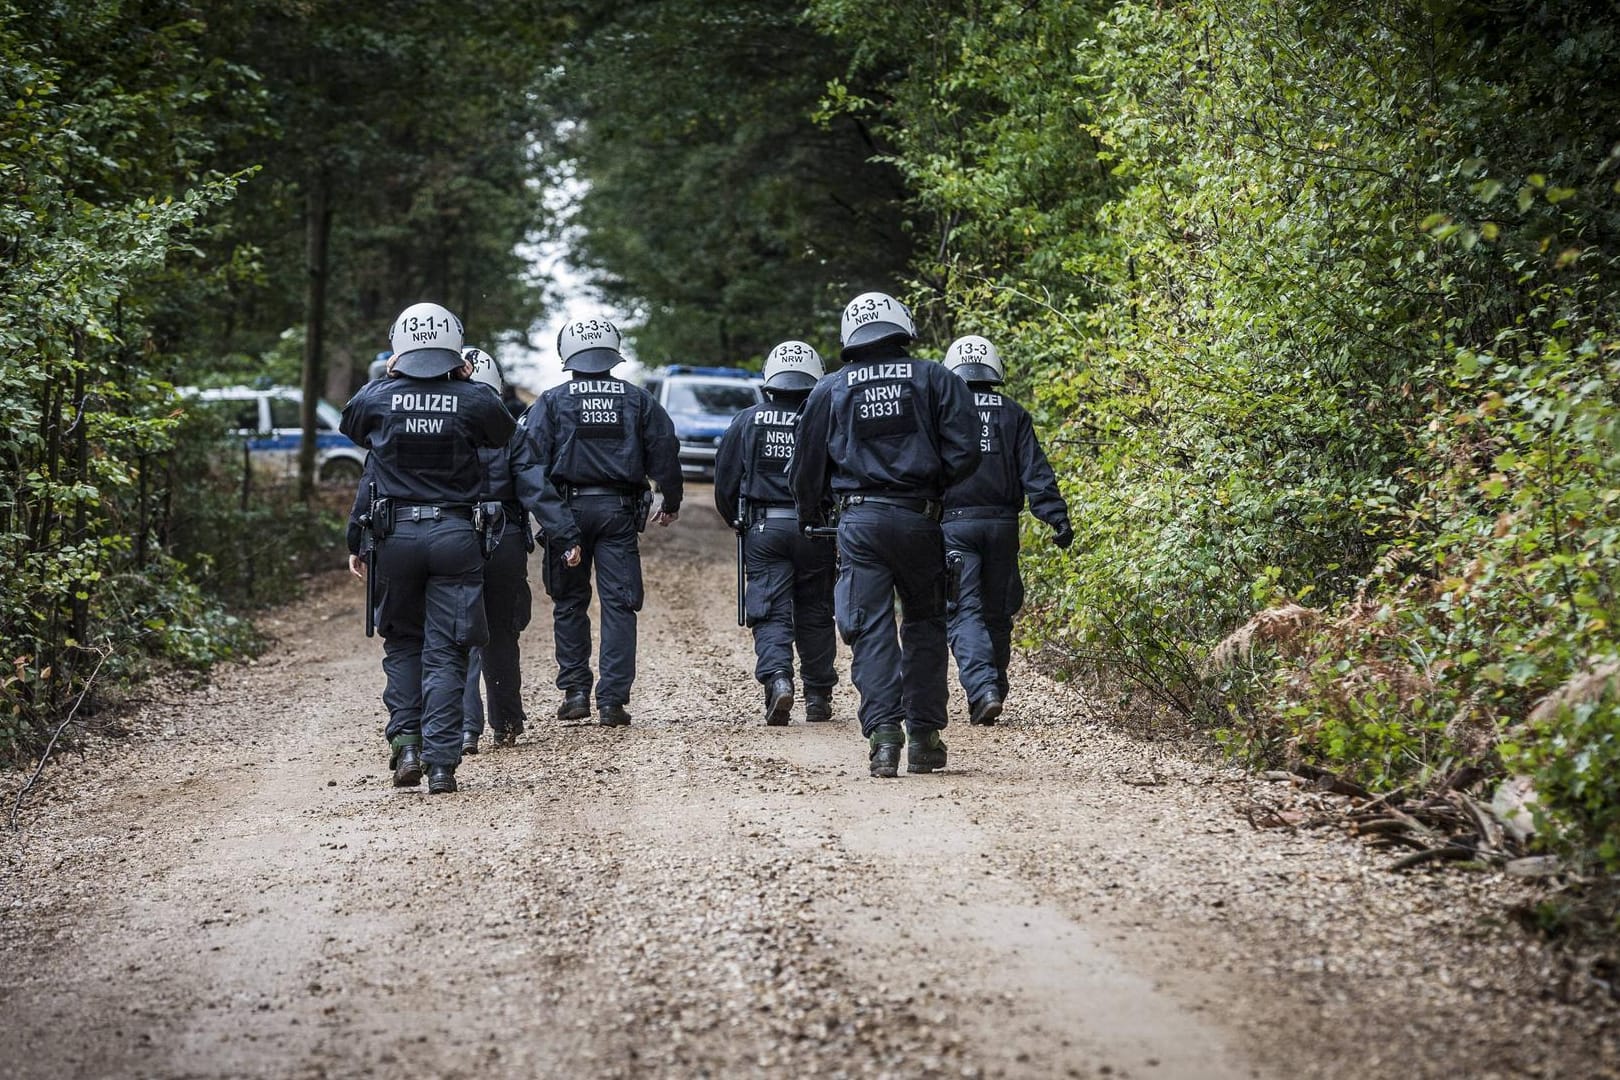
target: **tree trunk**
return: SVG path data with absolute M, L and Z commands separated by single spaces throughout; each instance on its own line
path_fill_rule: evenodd
M 313 501 L 316 478 L 316 406 L 324 387 L 324 339 L 326 312 L 327 250 L 331 221 L 328 174 L 322 168 L 310 179 L 305 202 L 306 250 L 306 286 L 304 312 L 306 333 L 302 367 L 301 441 L 298 462 L 298 490 L 300 499 L 306 503 Z
M 336 345 L 331 351 L 325 377 L 325 397 L 330 401 L 340 406 L 347 401 L 354 391 L 354 375 L 356 364 L 355 350 L 350 345 Z
M 85 332 L 76 327 L 73 333 L 73 349 L 75 368 L 73 393 L 75 416 L 72 426 L 74 441 L 74 484 L 88 486 L 88 463 L 89 457 L 86 382 Z M 89 605 L 88 597 L 92 586 L 88 578 L 82 577 L 76 581 L 72 600 L 70 625 L 74 642 L 82 646 L 88 635 Z M 88 535 L 87 500 L 82 494 L 75 498 L 72 543 L 77 546 L 85 545 Z

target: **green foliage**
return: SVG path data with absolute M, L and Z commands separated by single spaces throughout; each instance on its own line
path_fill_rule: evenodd
M 1106 5 L 982 3 L 861 5 L 819 0 L 811 15 L 852 52 L 851 76 L 829 88 L 827 110 L 866 117 L 893 143 L 890 158 L 908 182 L 914 216 L 934 233 L 914 266 L 933 335 L 980 331 L 997 340 L 1035 413 L 1080 527 L 1081 541 L 1065 554 L 1034 543 L 1026 551 L 1033 636 L 1074 663 L 1120 673 L 1181 713 L 1221 727 L 1232 750 L 1255 761 L 1299 756 L 1379 785 L 1426 780 L 1467 762 L 1532 770 L 1556 834 L 1614 864 L 1613 715 L 1608 704 L 1571 707 L 1525 727 L 1531 705 L 1619 651 L 1614 626 L 1617 391 L 1613 323 L 1620 306 L 1620 88 L 1606 76 L 1620 59 L 1620 17 L 1596 2 L 1512 9 L 1456 3 L 1124 2 Z M 1253 660 L 1211 667 L 1211 647 L 1265 606 L 1291 600 L 1317 609 L 1316 632 L 1259 648 Z
M 895 208 L 904 192 L 894 171 L 868 160 L 879 150 L 865 126 L 844 116 L 819 125 L 810 117 L 828 79 L 840 73 L 844 62 L 836 45 L 799 19 L 800 4 L 765 0 L 683 0 L 653 4 L 581 3 L 576 40 L 565 54 L 554 93 L 566 118 L 548 155 L 559 172 L 583 188 L 569 226 L 577 234 L 573 258 L 592 270 L 604 296 L 637 315 L 636 350 L 643 362 L 757 363 L 776 342 L 798 336 L 825 348 L 836 344 L 837 313 L 849 296 L 866 288 L 893 287 L 913 249 L 906 222 Z
M 1106 3 L 1007 1 L 869 5 L 843 0 L 817 0 L 809 16 L 851 53 L 849 71 L 830 85 L 821 106 L 824 116 L 852 116 L 871 123 L 883 138 L 884 159 L 904 176 L 918 244 L 916 308 L 931 336 L 945 339 L 965 331 L 1028 337 L 1069 334 L 1053 303 L 1073 311 L 1094 298 L 1082 266 L 1098 242 L 1091 220 L 1114 186 L 1097 154 L 1098 142 L 1087 127 L 1094 105 L 1074 84 L 1082 69 L 1081 57 Z M 1043 352 L 1043 342 L 1031 341 L 1032 352 Z
M 117 520 L 146 484 L 145 463 L 169 446 L 168 389 L 145 376 L 138 362 L 141 337 L 133 303 L 138 287 L 157 273 L 205 213 L 231 197 L 234 179 L 183 174 L 204 148 L 197 115 L 203 102 L 227 89 L 194 47 L 195 27 L 177 16 L 148 33 L 114 4 L 65 23 L 0 16 L 0 180 L 12 195 L 0 209 L 0 408 L 7 421 L 0 435 L 0 559 L 11 569 L 0 581 L 0 622 L 6 674 L 0 685 L 0 756 L 26 745 L 77 695 L 102 651 L 130 655 L 126 635 L 134 635 L 157 654 L 172 646 L 194 658 L 211 646 L 164 635 L 141 638 L 137 626 L 116 618 L 120 593 L 108 584 L 127 572 L 134 544 Z M 172 564 L 156 557 L 143 566 L 146 589 L 165 590 L 178 618 L 204 610 Z M 83 66 L 87 38 L 113 48 L 117 56 L 96 72 Z
M 387 347 L 387 326 L 406 304 L 431 298 L 462 316 L 470 341 L 489 347 L 524 337 L 544 310 L 543 283 L 532 280 L 522 247 L 547 231 L 541 185 L 544 166 L 535 139 L 550 117 L 539 88 L 553 65 L 562 26 L 554 4 L 523 0 L 427 5 L 401 0 L 354 5 L 331 0 L 275 5 L 236 0 L 209 5 L 202 44 L 223 63 L 251 72 L 258 111 L 219 124 L 209 164 L 222 171 L 259 170 L 200 245 L 210 262 L 154 315 L 165 345 L 198 356 L 181 375 L 191 383 L 226 359 L 262 356 L 289 331 L 304 334 L 310 199 L 319 194 L 330 215 L 330 249 L 326 269 L 326 397 L 341 404 L 360 383 L 372 355 Z
M 1122 536 L 1134 562 L 1172 566 L 1148 597 L 1205 573 L 1214 582 L 1270 577 L 1279 593 L 1320 602 L 1332 619 L 1269 697 L 1265 680 L 1184 683 L 1226 709 L 1238 738 L 1385 784 L 1430 777 L 1466 760 L 1499 766 L 1498 735 L 1598 657 L 1613 653 L 1616 380 L 1612 352 L 1619 205 L 1610 176 L 1617 94 L 1569 95 L 1563 87 L 1615 58 L 1613 13 L 1548 26 L 1541 15 L 1488 17 L 1465 10 L 1258 6 L 1191 19 L 1120 8 L 1112 25 L 1113 141 L 1137 185 L 1105 215 L 1131 238 L 1125 303 L 1099 312 L 1111 349 L 1099 371 L 1146 374 L 1151 394 L 1111 395 L 1100 404 L 1127 408 L 1105 422 L 1121 434 L 1097 458 L 1112 491 L 1174 493 Z M 1613 720 L 1577 709 L 1541 724 L 1507 764 L 1532 769 L 1559 835 L 1612 861 L 1616 785 L 1566 776 L 1573 762 L 1605 764 Z M 1201 649 L 1246 616 L 1243 594 L 1230 587 L 1198 600 L 1163 634 Z M 1141 42 L 1200 76 L 1177 87 L 1168 68 L 1143 71 Z M 1138 462 L 1156 450 L 1155 476 L 1115 471 L 1122 447 Z M 1361 45 L 1376 34 L 1400 47 L 1369 55 Z M 1480 132 L 1512 130 L 1485 150 Z M 1140 357 L 1176 357 L 1169 371 Z
M 221 599 L 239 599 L 241 588 L 203 573 L 253 528 L 257 537 L 275 536 L 281 561 L 303 541 L 286 514 L 259 507 L 216 517 L 211 530 L 185 528 L 198 508 L 236 498 L 236 484 L 210 487 L 207 460 L 232 457 L 215 432 L 193 436 L 181 423 L 172 386 L 158 375 L 176 364 L 162 349 L 159 313 L 198 288 L 198 272 L 186 273 L 213 216 L 234 196 L 242 177 L 212 173 L 205 162 L 229 117 L 252 117 L 259 101 L 244 70 L 208 56 L 189 5 L 105 3 L 88 10 L 0 11 L 0 180 L 8 192 L 0 217 L 0 479 L 0 616 L 0 760 L 35 749 L 48 729 L 98 685 L 136 677 L 152 662 L 203 665 L 252 647 L 249 626 L 222 610 Z M 271 565 L 263 583 L 285 589 L 289 575 Z
M 256 471 L 237 438 L 226 435 L 224 414 L 189 407 L 177 423 L 171 447 L 163 459 L 157 512 L 151 525 L 165 550 L 172 552 L 188 578 L 211 597 L 239 610 L 260 607 L 297 595 L 300 579 L 330 559 L 341 541 L 343 520 L 339 510 L 347 510 L 353 489 L 327 492 L 328 507 L 305 505 L 288 484 L 270 482 Z
M 1554 828 L 1553 841 L 1612 870 L 1620 865 L 1620 803 L 1615 794 L 1616 777 L 1620 775 L 1620 704 L 1610 695 L 1598 701 L 1581 702 L 1522 732 L 1523 744 L 1507 743 L 1502 749 L 1511 766 L 1525 770 L 1534 776 L 1538 791 L 1551 813 L 1541 822 Z

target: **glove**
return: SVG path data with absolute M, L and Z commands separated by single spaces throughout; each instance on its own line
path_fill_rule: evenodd
M 1069 522 L 1065 520 L 1054 527 L 1053 541 L 1059 549 L 1068 549 L 1074 540 L 1074 532 Z

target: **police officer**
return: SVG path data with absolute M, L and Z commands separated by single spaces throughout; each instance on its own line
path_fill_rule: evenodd
M 1018 567 L 1019 539 L 1018 519 L 1026 498 L 1034 515 L 1053 529 L 1055 544 L 1066 549 L 1074 540 L 1067 507 L 1026 410 L 999 390 L 1006 372 L 997 348 L 982 336 L 970 335 L 956 339 L 948 349 L 943 365 L 967 382 L 974 395 L 982 460 L 977 470 L 945 491 L 943 525 L 948 558 L 958 564 L 959 586 L 948 616 L 949 642 L 970 707 L 971 725 L 995 724 L 1008 694 L 1007 667 L 1010 659 L 1012 618 L 1022 606 L 1024 591 Z
M 563 721 L 589 718 L 592 677 L 589 609 L 593 563 L 601 608 L 600 676 L 594 685 L 600 725 L 614 727 L 631 723 L 626 707 L 635 674 L 637 613 L 643 604 L 643 585 L 637 538 L 650 502 L 649 478 L 657 484 L 663 502 L 655 520 L 663 527 L 675 521 L 682 501 L 682 478 L 673 423 L 663 408 L 641 386 L 611 377 L 611 369 L 622 360 L 619 331 L 605 318 L 569 322 L 559 333 L 558 349 L 568 380 L 546 391 L 523 416 L 524 471 L 545 473 L 567 510 L 559 518 L 547 497 L 527 496 L 546 533 L 543 581 L 552 600 L 559 687 L 565 697 L 556 714 Z
M 366 384 L 345 407 L 339 430 L 371 453 L 369 462 L 381 505 L 373 511 L 373 528 L 381 537 L 376 550 L 377 624 L 385 642 L 387 728 L 395 786 L 416 786 L 426 763 L 430 794 L 456 791 L 455 770 L 461 758 L 461 718 L 468 649 L 488 638 L 483 605 L 483 561 L 472 520 L 472 508 L 485 487 L 478 449 L 505 446 L 515 426 L 490 388 L 470 381 L 461 354 L 463 329 L 458 318 L 438 304 L 420 303 L 405 309 L 392 326 L 389 378 Z M 351 537 L 351 569 L 360 576 L 363 566 Z
M 926 773 L 946 765 L 946 749 L 940 735 L 947 722 L 946 561 L 940 519 L 944 490 L 972 473 L 979 463 L 978 426 L 968 386 L 936 363 L 914 360 L 906 351 L 916 332 L 908 309 L 887 294 L 871 292 L 856 297 L 843 312 L 840 334 L 844 367 L 813 389 L 804 408 L 789 480 L 801 524 L 817 521 L 830 491 L 839 506 L 838 543 L 841 561 L 834 598 L 838 631 L 853 651 L 852 678 L 860 694 L 859 719 L 868 742 L 871 775 L 894 777 L 909 729 L 908 771 Z M 893 606 L 898 593 L 903 620 L 897 641 Z
M 519 636 L 531 619 L 532 600 L 526 562 L 536 543 L 519 497 L 513 460 L 522 448 L 517 432 L 505 446 L 480 450 L 486 483 L 482 497 L 481 522 L 484 527 L 484 608 L 489 631 L 488 643 L 471 651 L 463 706 L 462 755 L 477 754 L 487 712 L 478 688 L 481 677 L 488 695 L 488 722 L 497 747 L 512 746 L 527 724 L 520 693 Z M 463 363 L 472 369 L 471 380 L 491 387 L 505 405 L 504 380 L 495 357 L 473 346 L 462 350 Z
M 367 381 L 374 381 L 388 377 L 389 369 L 389 361 L 392 355 L 391 350 L 385 350 L 377 353 L 374 359 L 369 365 Z
M 771 349 L 763 367 L 765 402 L 738 413 L 717 446 L 714 493 L 717 510 L 742 534 L 746 569 L 745 618 L 753 633 L 756 655 L 755 677 L 765 688 L 765 723 L 775 726 L 787 724 L 794 699 L 793 652 L 797 643 L 805 691 L 805 717 L 811 722 L 831 720 L 831 691 L 836 682 L 832 589 L 836 574 L 834 545 L 806 538 L 800 531 L 786 470 L 793 456 L 799 411 L 824 371 L 820 355 L 806 343 L 788 340 Z

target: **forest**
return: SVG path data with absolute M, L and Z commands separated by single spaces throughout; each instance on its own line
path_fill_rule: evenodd
M 1032 410 L 1072 508 L 1079 540 L 1063 552 L 1029 535 L 1023 643 L 1055 670 L 1096 681 L 1120 708 L 1203 730 L 1239 762 L 1319 769 L 1369 790 L 1477 788 L 1521 776 L 1534 791 L 1539 843 L 1579 866 L 1620 871 L 1620 9 L 1598 0 L 1239 0 L 664 1 L 660 2 L 185 0 L 5 3 L 0 13 L 0 553 L 0 755 L 22 762 L 119 684 L 160 666 L 200 666 L 253 649 L 252 609 L 290 597 L 301 572 L 334 552 L 334 520 L 308 472 L 287 490 L 249 491 L 215 424 L 183 407 L 175 387 L 273 380 L 346 400 L 401 305 L 432 298 L 456 310 L 480 345 L 523 341 L 556 299 L 524 252 L 558 239 L 628 326 L 641 360 L 757 364 L 775 341 L 799 336 L 832 354 L 840 303 L 868 287 L 895 291 L 918 313 L 921 355 L 938 357 L 954 334 L 985 334 L 1008 360 L 1010 390 Z

